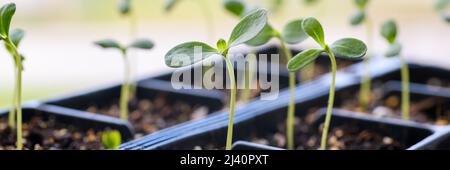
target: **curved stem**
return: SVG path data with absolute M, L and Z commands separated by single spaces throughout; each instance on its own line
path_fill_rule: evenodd
M 236 82 L 234 72 L 234 67 L 232 62 L 226 57 L 228 52 L 227 50 L 223 55 L 226 62 L 228 72 L 231 84 L 231 90 L 230 103 L 229 120 L 226 145 L 226 150 L 231 150 L 233 134 L 233 127 L 234 123 L 233 122 L 236 97 Z
M 400 56 L 402 63 L 401 71 L 402 87 L 402 106 L 401 104 L 402 111 L 402 119 L 407 120 L 411 119 L 410 118 L 410 105 L 409 86 L 409 70 L 408 65 L 405 60 L 401 57 Z
M 128 105 L 130 97 L 129 96 L 130 89 L 129 86 L 129 80 L 130 68 L 127 56 L 127 51 L 123 52 L 124 71 L 124 80 L 123 84 L 121 88 L 120 105 L 120 118 L 123 120 L 128 120 Z
M 336 69 L 337 67 L 335 57 L 333 53 L 331 51 L 328 45 L 326 45 L 324 50 L 328 53 L 329 56 L 331 61 L 332 71 L 332 80 L 329 91 L 329 96 L 327 110 L 324 126 L 322 134 L 320 150 L 324 150 L 326 149 L 327 137 L 331 121 L 332 111 L 334 103 L 335 87 Z
M 16 81 L 15 85 L 17 90 L 15 99 L 16 99 L 15 103 L 15 107 L 17 112 L 16 119 L 16 135 L 17 139 L 16 144 L 16 148 L 17 150 L 21 150 L 23 149 L 22 140 L 22 108 L 21 104 L 22 100 L 22 72 L 23 68 L 22 63 L 22 58 L 13 42 L 8 38 L 4 41 L 8 44 L 7 45 L 11 47 L 13 52 L 13 56 L 15 60 L 16 67 Z
M 363 110 L 367 110 L 368 106 L 370 102 L 371 85 L 370 66 L 370 60 L 371 52 L 369 51 L 368 52 L 365 57 L 364 61 L 365 67 L 365 73 L 362 79 L 361 80 L 360 90 L 359 99 L 360 106 Z M 366 28 L 366 33 L 367 41 L 369 49 L 372 45 L 373 41 L 372 24 L 370 18 L 367 18 L 365 22 Z
M 295 72 L 290 72 L 289 75 L 289 86 L 290 96 L 288 108 L 287 112 L 286 127 L 287 147 L 290 150 L 294 149 L 294 129 L 295 123 L 294 125 L 295 113 L 295 84 L 296 86 L 295 77 Z M 281 47 L 285 57 L 286 57 L 286 61 L 288 61 L 292 58 L 292 54 L 290 50 L 286 47 L 286 45 L 281 37 L 278 37 L 280 41 Z

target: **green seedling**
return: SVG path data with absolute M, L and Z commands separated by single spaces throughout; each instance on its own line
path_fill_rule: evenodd
M 369 48 L 372 44 L 373 38 L 373 26 L 370 17 L 368 17 L 368 4 L 369 0 L 354 0 L 354 3 L 357 8 L 357 9 L 356 13 L 354 13 L 350 20 L 351 25 L 356 26 L 358 26 L 362 24 L 365 24 L 365 28 L 366 36 Z M 361 81 L 359 97 L 359 102 L 360 106 L 363 110 L 367 109 L 370 102 L 371 86 L 370 69 L 370 64 L 369 59 L 370 61 L 369 52 L 365 58 L 364 63 L 366 66 L 365 73 Z
M 388 57 L 399 57 L 401 61 L 402 66 L 401 67 L 402 91 L 402 100 L 401 104 L 402 118 L 405 120 L 409 120 L 410 116 L 409 115 L 410 102 L 409 89 L 409 70 L 408 65 L 404 58 L 401 55 L 402 46 L 397 41 L 397 34 L 398 32 L 397 25 L 394 20 L 387 20 L 382 26 L 381 30 L 381 34 L 386 40 L 389 44 L 388 50 L 385 52 L 385 56 Z
M 205 17 L 206 24 L 208 31 L 208 36 L 210 40 L 213 40 L 215 36 L 214 26 L 214 22 L 213 13 L 211 12 L 207 2 L 211 1 L 209 0 L 194 0 L 199 6 L 200 9 L 203 13 L 203 17 Z M 164 10 L 165 12 L 169 12 L 173 10 L 173 8 L 177 5 L 182 1 L 186 1 L 184 0 L 165 0 L 164 6 Z
M 329 92 L 329 96 L 326 116 L 324 125 L 322 133 L 321 144 L 320 149 L 326 149 L 326 144 L 327 136 L 331 120 L 331 115 L 334 103 L 335 87 L 336 71 L 337 67 L 335 57 L 335 55 L 339 56 L 346 59 L 357 59 L 361 58 L 365 55 L 367 50 L 367 46 L 361 41 L 357 39 L 351 38 L 346 38 L 335 41 L 330 47 L 325 41 L 325 37 L 323 29 L 321 25 L 317 19 L 313 18 L 308 18 L 303 20 L 302 26 L 306 34 L 315 40 L 322 48 L 315 48 L 306 50 L 294 56 L 288 63 L 288 67 L 289 71 L 293 72 L 303 68 L 316 60 L 319 55 L 324 52 L 328 54 L 331 61 L 332 73 L 332 78 L 330 87 Z
M 192 65 L 205 59 L 215 55 L 219 55 L 223 57 L 226 62 L 229 77 L 231 84 L 231 88 L 228 131 L 227 134 L 226 149 L 230 150 L 231 148 L 233 132 L 233 124 L 234 110 L 236 99 L 236 83 L 233 64 L 228 56 L 228 51 L 232 48 L 245 43 L 258 35 L 264 28 L 267 22 L 267 11 L 263 9 L 258 9 L 251 12 L 246 16 L 242 18 L 238 24 L 234 28 L 228 41 L 221 39 L 216 42 L 216 48 L 202 42 L 191 42 L 183 43 L 169 50 L 165 57 L 165 61 L 166 65 L 173 68 L 177 68 Z M 201 48 L 201 58 L 195 57 L 198 55 L 196 50 Z
M 448 23 L 450 23 L 450 13 L 449 15 L 447 11 L 450 7 L 450 0 L 436 0 L 435 4 L 434 5 L 435 10 L 439 13 L 442 19 Z
M 246 43 L 247 45 L 254 46 L 259 46 L 265 44 L 273 38 L 279 39 L 281 46 L 282 54 L 286 57 L 286 61 L 288 61 L 292 58 L 292 54 L 290 50 L 287 46 L 287 44 L 297 44 L 303 41 L 308 38 L 302 27 L 302 19 L 298 19 L 288 23 L 281 32 L 276 30 L 268 23 L 261 32 L 257 36 Z M 290 99 L 287 114 L 286 125 L 287 131 L 286 129 L 287 147 L 289 149 L 294 149 L 294 130 L 295 108 L 295 86 L 296 82 L 295 77 L 295 72 L 291 72 L 289 75 L 289 79 Z M 228 11 L 239 11 L 241 12 L 234 12 L 235 15 L 239 16 L 249 8 L 248 6 L 240 1 L 236 0 L 228 1 L 229 3 L 233 1 L 234 5 L 226 5 Z
M 130 41 L 135 39 L 137 34 L 137 21 L 134 8 L 133 7 L 133 1 L 131 0 L 119 0 L 118 3 L 118 11 L 120 15 L 128 19 L 129 23 L 129 37 Z M 136 93 L 136 86 L 137 88 L 136 82 L 132 81 L 130 84 L 130 96 L 133 97 Z M 133 67 L 131 68 L 137 69 L 137 58 L 134 59 L 136 60 L 132 60 L 131 64 Z M 130 70 L 132 76 L 130 77 L 135 77 L 134 75 L 136 71 L 134 70 Z
M 103 145 L 106 149 L 115 150 L 119 149 L 119 147 L 122 142 L 122 138 L 120 132 L 116 130 L 112 130 L 110 131 L 106 131 L 102 133 L 102 141 Z
M 134 41 L 134 42 L 127 46 L 124 46 L 118 43 L 117 41 L 109 39 L 105 39 L 105 40 L 96 41 L 95 44 L 103 48 L 108 49 L 116 49 L 120 51 L 122 55 L 124 66 L 124 78 L 121 90 L 120 101 L 119 108 L 120 106 L 120 118 L 124 120 L 128 120 L 128 105 L 129 101 L 132 96 L 130 96 L 130 66 L 128 56 L 128 51 L 131 49 L 140 49 L 149 50 L 153 48 L 154 46 L 153 42 L 149 40 L 145 39 L 138 39 Z
M 15 88 L 13 96 L 13 108 L 10 112 L 9 119 L 10 126 L 12 126 L 14 118 L 16 118 L 17 142 L 15 147 L 19 150 L 23 150 L 22 137 L 22 107 L 21 109 L 22 101 L 22 86 L 23 56 L 19 52 L 17 48 L 20 42 L 24 35 L 24 32 L 20 30 L 10 31 L 10 26 L 12 18 L 15 13 L 16 9 L 16 5 L 13 3 L 9 3 L 0 8 L 0 40 L 2 40 L 7 50 L 12 56 L 14 60 L 15 68 Z M 14 115 L 16 111 L 17 115 Z

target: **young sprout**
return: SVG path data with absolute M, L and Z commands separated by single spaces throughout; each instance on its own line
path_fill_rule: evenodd
M 402 50 L 402 46 L 397 41 L 397 26 L 394 20 L 387 20 L 382 26 L 381 30 L 381 34 L 386 40 L 389 44 L 389 47 L 385 54 L 386 57 L 394 57 L 398 56 L 400 58 L 402 66 L 401 67 L 402 90 L 402 100 L 401 104 L 402 118 L 405 120 L 409 120 L 409 104 L 410 100 L 409 91 L 409 70 L 408 65 L 403 57 L 400 56 L 401 50 Z
M 133 41 L 136 37 L 137 31 L 137 24 L 136 17 L 132 4 L 132 0 L 119 0 L 118 3 L 118 10 L 120 14 L 124 17 L 128 18 L 129 22 L 129 39 Z M 130 81 L 130 97 L 134 97 L 136 93 L 136 82 L 132 81 L 131 83 Z M 134 58 L 131 63 L 134 69 L 136 69 L 137 63 L 137 58 Z M 130 70 L 131 77 L 135 77 L 134 75 L 136 71 L 132 69 L 133 70 Z
M 302 27 L 302 19 L 297 19 L 290 22 L 285 26 L 281 32 L 275 29 L 268 23 L 264 28 L 257 36 L 246 43 L 247 45 L 254 46 L 259 46 L 265 44 L 273 38 L 275 38 L 280 41 L 282 53 L 286 57 L 286 61 L 288 61 L 292 58 L 292 54 L 290 50 L 286 44 L 297 44 L 303 41 L 308 38 Z M 287 149 L 294 149 L 294 130 L 295 108 L 295 87 L 296 83 L 295 76 L 295 72 L 291 72 L 289 75 L 289 79 L 290 99 L 288 107 L 286 123 L 286 127 Z M 239 12 L 233 12 L 238 16 L 248 9 L 247 5 L 237 0 L 233 0 L 229 1 L 229 3 L 233 1 L 234 5 L 229 5 L 225 4 L 228 11 L 241 11 Z
M 450 13 L 449 15 L 446 11 L 446 9 L 449 9 L 450 5 L 450 0 L 436 0 L 434 7 L 437 12 L 441 15 L 442 19 L 448 23 L 450 23 Z
M 192 65 L 205 59 L 215 55 L 219 55 L 223 57 L 226 62 L 229 77 L 231 84 L 231 88 L 228 131 L 227 134 L 226 149 L 230 150 L 231 148 L 233 132 L 233 124 L 234 110 L 236 98 L 236 83 L 233 64 L 229 58 L 228 55 L 229 50 L 234 47 L 245 43 L 258 35 L 258 33 L 262 31 L 267 22 L 267 11 L 263 9 L 258 9 L 251 12 L 246 16 L 242 18 L 240 22 L 235 26 L 228 41 L 221 39 L 216 42 L 216 48 L 202 42 L 191 42 L 183 43 L 169 50 L 165 56 L 165 61 L 166 65 L 173 68 L 177 68 Z M 202 52 L 199 55 L 198 52 Z
M 354 0 L 354 4 L 356 5 L 358 9 L 356 13 L 352 16 L 350 21 L 351 25 L 356 26 L 358 26 L 364 23 L 366 28 L 365 30 L 366 34 L 367 41 L 369 48 L 372 44 L 373 38 L 372 26 L 373 28 L 372 23 L 370 19 L 367 14 L 367 8 L 369 0 Z M 359 99 L 360 107 L 364 110 L 366 110 L 368 106 L 370 101 L 371 85 L 370 71 L 369 66 L 369 61 L 370 57 L 366 56 L 364 60 L 364 63 L 366 66 L 365 74 L 361 80 Z
M 141 49 L 148 50 L 152 49 L 154 45 L 152 41 L 145 39 L 138 39 L 134 41 L 134 42 L 127 46 L 124 46 L 113 40 L 109 39 L 105 39 L 105 40 L 96 41 L 95 44 L 105 49 L 110 48 L 119 50 L 121 52 L 124 64 L 124 81 L 122 85 L 120 99 L 120 105 L 119 103 L 120 111 L 120 118 L 124 120 L 128 120 L 128 104 L 131 96 L 130 95 L 130 67 L 128 59 L 128 50 L 133 49 Z
M 328 54 L 331 61 L 332 73 L 332 78 L 330 87 L 329 92 L 329 96 L 326 116 L 324 126 L 322 133 L 321 144 L 320 149 L 326 149 L 326 144 L 327 136 L 331 119 L 331 115 L 334 102 L 336 72 L 336 64 L 335 55 L 348 59 L 358 59 L 364 56 L 367 50 L 366 45 L 362 41 L 352 38 L 346 38 L 335 41 L 331 46 L 325 43 L 325 38 L 323 29 L 319 21 L 314 18 L 308 18 L 303 20 L 302 26 L 307 35 L 314 39 L 322 48 L 315 48 L 306 50 L 294 56 L 288 63 L 288 69 L 291 71 L 296 71 L 303 68 L 316 60 L 319 55 L 324 52 Z
M 290 50 L 287 46 L 287 44 L 297 44 L 303 41 L 308 38 L 302 27 L 302 19 L 296 19 L 286 24 L 281 32 L 275 29 L 268 23 L 260 33 L 255 37 L 246 43 L 247 45 L 254 46 L 259 46 L 265 44 L 273 38 L 279 39 L 281 46 L 282 54 L 286 57 L 286 61 L 288 61 L 292 58 L 292 54 Z M 290 97 L 287 114 L 286 125 L 287 149 L 294 149 L 294 130 L 295 108 L 295 84 L 296 86 L 295 72 L 291 72 L 289 75 L 289 85 Z M 243 3 L 237 4 L 241 1 L 233 0 L 235 4 L 234 6 L 228 5 L 228 11 L 242 11 L 239 13 L 234 13 L 237 15 L 242 15 L 241 13 L 246 11 L 249 7 Z
M 22 138 L 22 107 L 21 109 L 22 101 L 22 86 L 23 56 L 19 52 L 17 48 L 20 42 L 24 35 L 24 32 L 20 30 L 10 32 L 10 26 L 12 18 L 15 13 L 16 9 L 16 5 L 13 3 L 9 3 L 0 8 L 0 40 L 2 40 L 8 52 L 11 53 L 14 59 L 15 67 L 15 88 L 13 98 L 13 106 L 14 110 L 10 112 L 10 122 L 14 117 L 14 112 L 17 112 L 16 119 L 17 140 L 16 147 L 19 150 L 23 149 Z
M 109 130 L 111 131 L 106 131 L 102 133 L 102 142 L 105 148 L 108 149 L 113 150 L 117 150 L 122 142 L 121 135 L 119 131 L 115 130 Z

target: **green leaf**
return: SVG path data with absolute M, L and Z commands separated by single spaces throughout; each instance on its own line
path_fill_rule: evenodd
M 9 37 L 10 39 L 17 48 L 19 47 L 20 43 L 23 38 L 25 34 L 25 32 L 21 29 L 15 29 L 11 31 Z
M 165 61 L 166 65 L 170 67 L 175 68 L 191 65 L 203 60 L 211 56 L 219 53 L 217 50 L 210 46 L 204 43 L 200 42 L 188 42 L 179 45 L 171 49 L 165 56 Z
M 126 15 L 130 13 L 131 9 L 131 0 L 120 0 L 119 3 L 118 7 L 119 11 L 122 15 Z
M 225 40 L 224 39 L 220 39 L 216 44 L 217 46 L 217 48 L 219 51 L 223 51 L 227 49 L 227 44 Z
M 441 11 L 445 9 L 450 3 L 450 0 L 436 0 L 436 2 L 434 6 L 436 11 Z
M 309 64 L 315 61 L 323 51 L 322 49 L 310 49 L 303 51 L 296 55 L 289 61 L 288 62 L 288 70 L 292 72 L 303 68 Z
M 385 53 L 385 56 L 388 57 L 394 57 L 399 55 L 402 49 L 402 46 L 400 44 L 396 43 L 391 45 L 390 45 L 388 49 Z
M 246 42 L 254 38 L 255 37 L 263 30 L 267 23 L 267 11 L 263 9 L 258 9 L 253 11 L 242 19 L 235 27 L 232 32 L 229 39 L 228 43 L 230 48 L 231 47 L 236 46 Z
M 308 36 L 304 31 L 302 25 L 302 19 L 298 19 L 288 23 L 283 29 L 282 33 L 282 37 L 285 42 L 289 44 L 296 44 L 301 42 L 307 39 L 308 37 Z
M 314 39 L 317 43 L 323 47 L 325 47 L 326 44 L 325 43 L 324 32 L 322 27 L 320 23 L 317 19 L 311 17 L 303 20 L 302 25 L 305 32 L 307 34 Z
M 353 14 L 350 21 L 351 25 L 356 26 L 356 25 L 360 25 L 365 19 L 366 17 L 366 13 L 363 11 L 358 11 L 354 14 Z
M 368 1 L 369 0 L 354 0 L 354 2 L 360 10 L 362 10 L 366 8 Z
M 331 51 L 336 55 L 340 57 L 351 59 L 355 59 L 359 58 L 364 57 L 367 51 L 367 46 L 360 40 L 352 38 L 346 38 L 338 40 L 331 45 Z
M 165 0 L 164 5 L 164 10 L 167 12 L 173 9 L 173 7 L 180 1 L 178 0 Z
M 120 132 L 116 130 L 111 130 L 113 131 L 106 131 L 102 133 L 102 142 L 104 146 L 106 149 L 110 149 L 114 150 L 118 149 L 122 141 Z
M 395 43 L 397 34 L 397 28 L 396 24 L 394 20 L 388 20 L 382 25 L 381 34 L 387 41 L 391 44 Z
M 258 46 L 266 44 L 271 39 L 273 38 L 275 34 L 275 31 L 268 23 L 264 28 L 257 36 L 250 40 L 245 43 L 246 44 L 252 46 Z
M 94 42 L 94 44 L 95 44 L 103 48 L 113 48 L 121 50 L 122 48 L 120 44 L 114 40 L 109 39 L 106 39 L 102 40 Z
M 244 13 L 246 6 L 243 1 L 244 0 L 224 0 L 223 4 L 226 10 L 233 14 L 234 15 L 238 17 L 242 16 L 243 12 Z
M 136 40 L 128 46 L 131 48 L 143 49 L 147 49 L 148 50 L 153 48 L 154 47 L 154 43 L 151 41 L 147 39 L 138 39 Z
M 16 9 L 16 5 L 13 3 L 9 3 L 0 8 L 0 39 L 5 39 L 8 37 L 9 33 L 10 25 L 12 18 L 15 13 Z

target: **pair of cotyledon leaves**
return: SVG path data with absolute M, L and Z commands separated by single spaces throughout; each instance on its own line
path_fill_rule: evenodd
M 388 57 L 392 57 L 397 56 L 400 54 L 402 47 L 398 42 L 397 44 L 397 26 L 394 20 L 389 20 L 384 23 L 383 24 L 381 30 L 381 34 L 386 40 L 390 45 L 389 45 L 388 49 L 385 53 L 385 56 Z
M 15 29 L 11 31 L 10 30 L 10 26 L 11 22 L 16 10 L 16 6 L 14 3 L 10 3 L 5 5 L 0 8 L 0 40 L 4 40 L 9 39 L 17 49 L 19 45 L 25 34 L 24 30 L 19 29 Z M 8 51 L 9 53 L 13 55 L 15 53 L 13 48 L 10 44 L 6 43 L 5 42 L 5 47 Z M 22 59 L 23 61 L 24 57 L 20 54 L 19 54 Z
M 240 22 L 234 27 L 228 41 L 222 39 L 217 42 L 217 48 L 212 47 L 205 43 L 199 42 L 189 42 L 181 44 L 173 48 L 166 54 L 165 59 L 165 63 L 170 67 L 176 68 L 194 64 L 200 61 L 213 55 L 221 55 L 225 51 L 229 49 L 238 45 L 243 44 L 247 42 L 255 37 L 263 30 L 266 25 L 267 21 L 267 11 L 263 9 L 256 9 L 246 16 L 242 18 Z M 196 57 L 196 48 L 201 48 L 201 57 Z
M 130 45 L 126 46 L 121 45 L 121 44 L 114 40 L 110 39 L 106 39 L 94 42 L 97 45 L 103 48 L 109 48 L 121 50 L 123 52 L 130 48 L 140 49 L 144 49 L 148 50 L 153 48 L 154 47 L 154 43 L 151 41 L 147 39 L 138 39 L 131 43 Z
M 323 29 L 320 23 L 317 19 L 313 18 L 307 18 L 302 21 L 302 26 L 306 34 L 315 40 L 322 48 L 318 49 L 310 49 L 303 51 L 292 58 L 288 63 L 288 69 L 291 71 L 295 71 L 300 69 L 306 66 L 316 60 L 319 55 L 324 52 L 328 47 L 325 42 L 325 38 Z M 366 54 L 367 50 L 367 46 L 361 41 L 357 39 L 351 38 L 346 38 L 335 41 L 331 46 L 330 49 L 332 53 L 343 58 L 350 59 L 357 59 L 361 58 Z
M 281 31 L 281 36 L 284 41 L 289 44 L 296 44 L 301 42 L 308 38 L 308 35 L 303 31 L 301 23 L 302 23 L 302 19 L 298 19 L 290 22 L 284 27 L 282 33 Z M 259 46 L 265 44 L 273 38 L 279 35 L 278 31 L 274 30 L 272 26 L 268 22 L 263 29 L 257 36 L 250 40 L 244 43 L 251 46 Z M 238 17 L 243 16 L 249 13 L 248 11 L 252 11 L 253 8 L 246 4 L 241 0 L 224 0 L 224 6 L 226 10 Z
M 369 0 L 354 0 L 354 4 L 357 6 L 358 10 L 351 16 L 350 21 L 351 25 L 355 25 L 353 26 L 359 25 L 363 22 L 365 21 L 366 17 L 366 13 L 367 5 Z
M 173 48 L 166 54 L 165 59 L 166 65 L 175 68 L 191 65 L 213 55 L 221 55 L 223 51 L 228 50 L 228 49 L 237 45 L 243 44 L 251 40 L 261 33 L 267 24 L 267 11 L 263 9 L 257 9 L 252 12 L 241 20 L 233 30 L 229 39 L 228 43 L 222 39 L 217 42 L 217 49 L 201 42 L 189 42 L 181 44 Z M 347 58 L 359 58 L 365 55 L 367 48 L 365 44 L 359 40 L 351 38 L 347 38 L 336 41 L 332 46 L 331 49 L 336 55 Z M 303 28 L 305 33 L 311 37 L 324 48 L 326 47 L 323 29 L 319 22 L 313 18 L 308 18 L 300 22 L 295 22 L 297 30 Z M 294 71 L 301 68 L 315 60 L 325 49 L 310 49 L 298 54 L 289 62 L 288 67 L 289 70 Z M 201 58 L 195 57 L 197 52 L 195 48 L 201 47 Z M 188 61 L 185 57 L 189 57 Z M 293 28 L 293 26 L 288 28 Z

